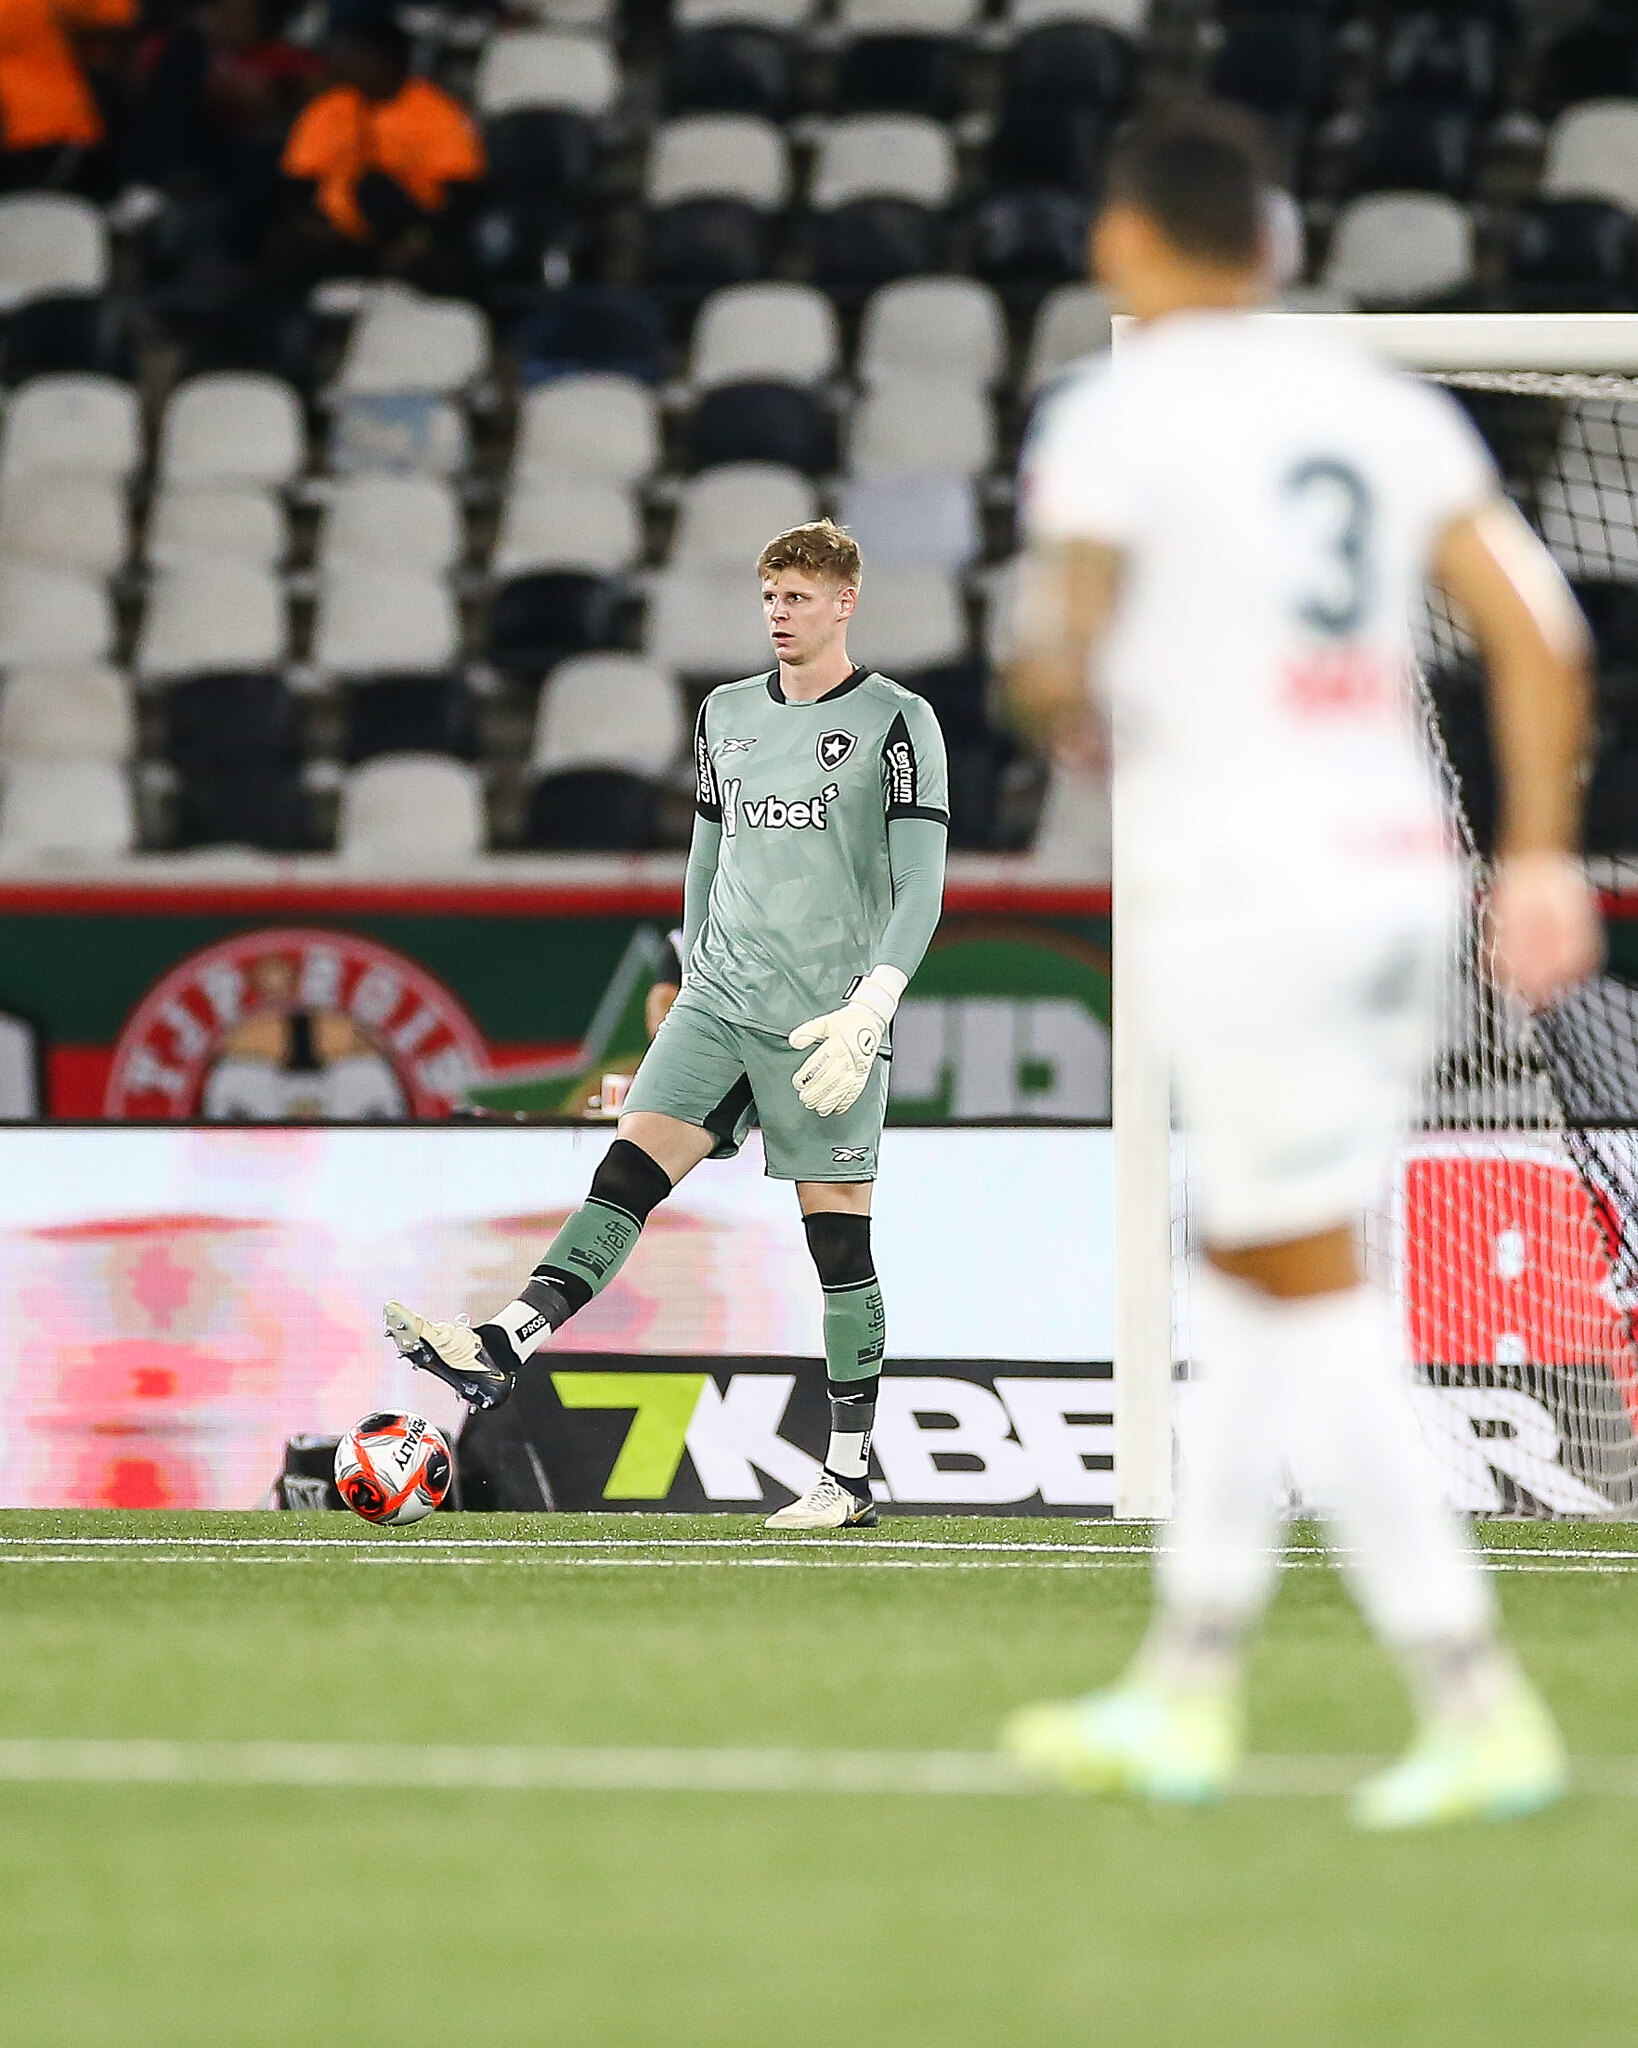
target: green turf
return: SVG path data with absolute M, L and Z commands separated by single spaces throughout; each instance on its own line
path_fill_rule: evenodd
M 1066 1799 L 340 1791 L 0 1784 L 0 2041 L 7 2048 L 255 2048 L 336 2037 L 485 2048 L 769 2048 L 835 2038 L 901 2048 L 1287 2048 L 1600 2047 L 1633 2039 L 1637 1803 L 1578 1798 L 1536 1822 L 1401 1841 L 1355 1837 L 1334 1800 L 1239 1800 L 1207 1816 L 1162 1815 Z M 1148 1590 L 1143 1569 L 878 1570 L 596 1565 L 544 1550 L 452 1566 L 365 1565 L 351 1548 L 262 1565 L 98 1551 L 88 1563 L 0 1562 L 0 1735 L 871 1748 L 982 1748 L 1010 1704 L 1108 1677 L 1138 1637 Z M 1264 1751 L 1387 1754 L 1405 1734 L 1400 1695 L 1327 1571 L 1290 1572 L 1254 1675 L 1254 1741 Z M 1637 1753 L 1638 1575 L 1504 1575 L 1501 1589 L 1515 1636 L 1583 1754 Z M 0 1537 L 310 1533 L 399 1550 L 451 1535 L 750 1536 L 753 1524 L 724 1518 L 440 1517 L 422 1531 L 379 1536 L 347 1517 L 7 1515 Z M 883 1524 L 886 1539 L 1120 1541 L 1108 1525 L 959 1521 Z M 1638 1529 L 1486 1531 L 1492 1543 L 1638 1549 Z

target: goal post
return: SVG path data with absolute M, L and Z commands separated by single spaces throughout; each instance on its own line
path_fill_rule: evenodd
M 1608 1126 L 1638 1122 L 1638 991 L 1609 980 L 1533 1024 L 1501 997 L 1487 975 L 1480 912 L 1484 874 L 1442 736 L 1429 665 L 1460 647 L 1460 632 L 1431 612 L 1420 682 L 1425 726 L 1458 837 L 1472 859 L 1473 908 L 1454 970 L 1445 1045 L 1423 1106 L 1414 1174 L 1403 1160 L 1386 1209 L 1366 1224 L 1372 1250 L 1387 1257 L 1424 1391 L 1420 1406 L 1448 1466 L 1456 1504 L 1494 1512 L 1638 1514 L 1638 1362 L 1629 1294 L 1638 1275 L 1638 1147 Z M 1498 404 L 1533 405 L 1516 475 L 1503 457 L 1504 480 L 1569 574 L 1632 589 L 1638 618 L 1638 314 L 1334 313 L 1273 311 L 1253 316 L 1333 339 Z M 1175 1386 L 1188 1364 L 1183 1228 L 1187 1189 L 1176 1170 L 1168 1080 L 1135 1003 L 1127 962 L 1133 915 L 1123 883 L 1124 808 L 1117 762 L 1112 792 L 1112 1096 L 1116 1273 L 1114 1387 L 1116 1518 L 1162 1518 L 1171 1510 Z M 1530 1307 L 1508 1311 L 1520 1328 L 1500 1331 L 1489 1295 L 1529 1278 Z M 1491 1472 L 1481 1442 L 1487 1432 L 1506 1444 Z M 1118 355 L 1131 322 L 1116 319 L 1112 344 Z

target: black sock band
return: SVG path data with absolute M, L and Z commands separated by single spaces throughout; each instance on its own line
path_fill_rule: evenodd
M 673 1182 L 653 1158 L 632 1142 L 616 1137 L 594 1175 L 589 1192 L 591 1197 L 624 1211 L 639 1225 L 645 1223 L 652 1210 L 672 1192 Z

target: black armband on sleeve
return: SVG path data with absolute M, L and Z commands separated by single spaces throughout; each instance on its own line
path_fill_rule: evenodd
M 695 737 L 696 795 L 695 800 L 697 814 L 712 823 L 721 824 L 723 817 L 721 794 L 709 749 L 706 721 L 709 698 L 701 702 L 697 718 Z
M 915 746 L 903 713 L 898 713 L 883 742 L 882 763 L 885 815 L 887 822 L 900 818 L 921 818 L 948 826 L 949 818 L 947 811 L 920 802 L 920 776 Z

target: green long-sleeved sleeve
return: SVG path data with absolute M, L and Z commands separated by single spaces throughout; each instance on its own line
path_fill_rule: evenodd
M 926 817 L 897 817 L 890 820 L 887 829 L 894 904 L 874 960 L 866 965 L 886 964 L 897 968 L 909 978 L 914 976 L 938 926 L 942 911 L 948 832 L 944 822 Z
M 722 823 L 696 814 L 685 874 L 684 893 L 682 961 L 685 972 L 707 915 L 711 888 L 716 874 L 722 841 Z

